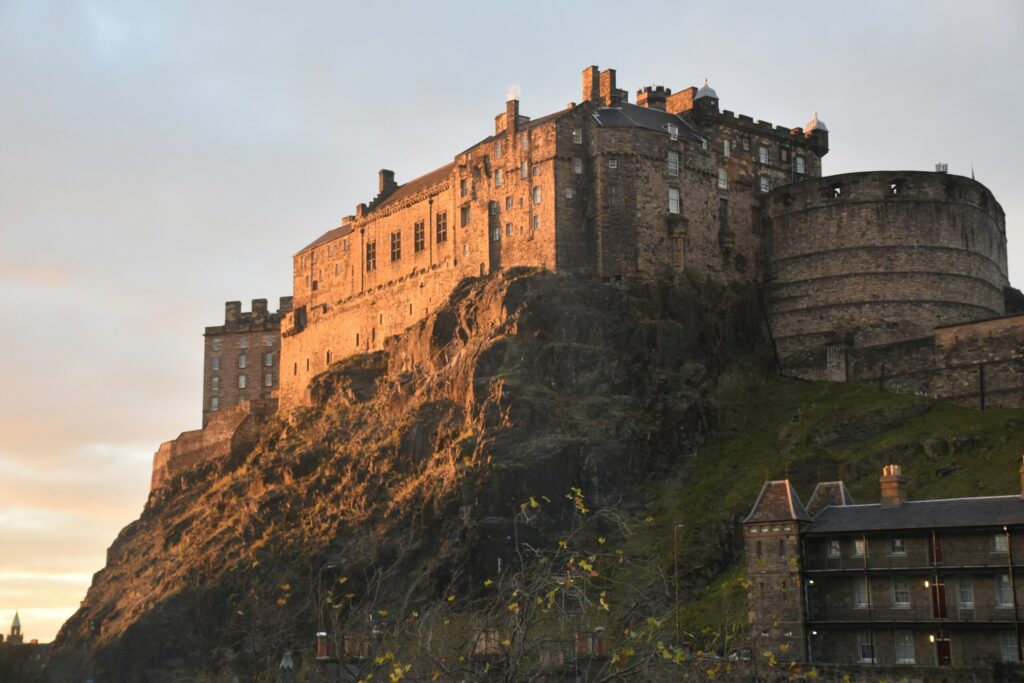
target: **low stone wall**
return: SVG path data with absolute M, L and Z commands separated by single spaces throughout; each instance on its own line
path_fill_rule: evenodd
M 162 444 L 154 455 L 151 483 L 151 492 L 155 491 L 177 476 L 193 468 L 200 463 L 227 456 L 244 448 L 252 448 L 258 440 L 259 425 L 276 411 L 277 403 L 274 399 L 248 402 L 214 413 L 203 429 L 184 432 L 176 439 Z
M 881 346 L 846 349 L 846 379 L 850 381 L 868 381 L 888 390 L 922 394 L 953 401 L 971 407 L 1024 407 L 1024 314 L 938 328 L 932 336 Z

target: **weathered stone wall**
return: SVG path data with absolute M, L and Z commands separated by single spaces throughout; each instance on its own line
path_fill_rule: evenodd
M 184 432 L 172 441 L 164 442 L 154 455 L 151 482 L 151 492 L 155 491 L 174 478 L 201 463 L 208 462 L 254 446 L 258 439 L 258 425 L 276 410 L 277 402 L 273 400 L 255 400 L 221 410 L 211 415 L 203 429 Z
M 940 173 L 912 172 L 870 172 L 839 175 L 782 186 L 771 193 L 769 200 L 770 231 L 767 239 L 769 315 L 784 372 L 811 379 L 825 378 L 825 345 L 839 341 L 849 346 L 878 345 L 927 335 L 937 326 L 1003 315 L 1003 289 L 1007 285 L 1005 223 L 1002 209 L 984 186 L 971 179 Z
M 1024 407 L 1024 315 L 937 328 L 933 335 L 895 344 L 845 349 L 847 366 L 846 379 L 853 381 L 870 381 L 887 390 L 922 394 L 950 400 L 972 407 Z
M 790 520 L 744 525 L 743 534 L 747 578 L 750 583 L 748 590 L 750 611 L 748 616 L 753 640 L 758 650 L 768 649 L 776 653 L 781 660 L 800 661 L 806 659 L 803 589 L 800 577 L 800 522 Z

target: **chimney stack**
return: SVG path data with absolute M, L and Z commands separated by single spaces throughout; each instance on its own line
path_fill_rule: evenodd
M 614 102 L 616 87 L 616 73 L 614 69 L 607 69 L 600 73 L 600 99 L 605 106 L 613 106 Z
M 519 101 L 516 97 L 506 100 L 505 127 L 510 138 L 517 133 L 519 114 Z M 511 146 L 511 142 L 508 144 Z
M 256 324 L 262 324 L 266 317 L 267 313 L 267 299 L 256 299 L 252 301 L 252 309 L 251 307 L 253 322 Z
M 399 187 L 395 181 L 395 175 L 393 171 L 385 169 L 381 169 L 379 172 L 379 194 L 383 196 L 389 194 Z
M 241 315 L 241 302 L 237 301 L 230 301 L 225 303 L 225 325 L 230 326 L 235 325 L 239 322 Z
M 883 466 L 883 472 L 879 481 L 881 492 L 881 506 L 886 507 L 896 507 L 907 501 L 906 500 L 907 481 L 902 477 L 901 466 L 894 464 Z
M 600 101 L 600 85 L 599 68 L 595 64 L 586 68 L 583 72 L 583 89 L 582 100 L 585 102 L 596 102 Z
M 279 298 L 279 304 L 278 313 L 283 314 L 291 311 L 293 306 L 293 296 L 284 296 Z

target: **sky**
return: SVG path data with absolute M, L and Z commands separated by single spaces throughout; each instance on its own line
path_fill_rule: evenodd
M 591 64 L 618 69 L 618 86 L 629 91 L 656 83 L 677 90 L 710 79 L 724 108 L 785 126 L 804 125 L 816 110 L 831 132 L 825 174 L 878 169 L 932 170 L 937 161 L 987 184 L 1006 211 L 1011 282 L 1024 285 L 1024 195 L 1021 191 L 1022 132 L 1017 125 L 1024 102 L 1024 3 L 1008 0 L 831 3 L 745 2 L 443 2 L 346 2 L 0 0 L 0 371 L 0 628 L 5 634 L 17 608 L 27 637 L 49 641 L 80 601 L 118 531 L 138 516 L 147 498 L 152 456 L 159 444 L 201 424 L 202 328 L 222 323 L 226 300 L 276 299 L 290 293 L 291 255 L 377 193 L 377 169 L 391 168 L 401 183 L 449 161 L 458 152 L 489 134 L 510 88 L 519 89 L 522 114 L 540 117 L 581 99 L 581 70 Z

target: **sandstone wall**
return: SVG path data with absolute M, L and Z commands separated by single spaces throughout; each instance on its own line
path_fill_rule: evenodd
M 851 346 L 869 346 L 926 336 L 937 326 L 1003 315 L 1003 289 L 1007 285 L 1005 223 L 1002 209 L 984 186 L 971 179 L 939 173 L 911 172 L 872 172 L 839 175 L 782 186 L 771 193 L 769 201 L 770 233 L 767 238 L 769 316 L 784 371 L 810 379 L 825 378 L 825 346 L 839 341 Z

